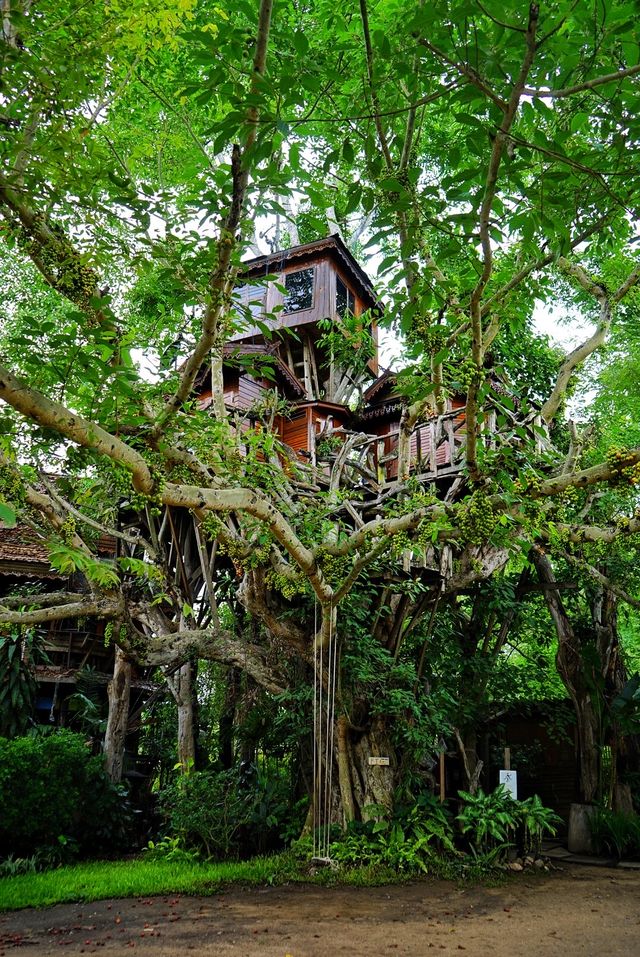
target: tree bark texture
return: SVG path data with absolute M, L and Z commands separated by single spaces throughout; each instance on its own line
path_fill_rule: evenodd
M 105 756 L 105 768 L 111 780 L 117 783 L 122 779 L 130 700 L 130 691 L 132 672 L 132 665 L 120 648 L 116 647 L 113 678 L 108 685 L 108 696 L 109 708 L 103 748 Z
M 196 724 L 194 694 L 194 664 L 189 661 L 181 665 L 173 675 L 167 677 L 168 684 L 177 706 L 177 752 L 178 760 L 182 773 L 188 773 L 196 767 Z

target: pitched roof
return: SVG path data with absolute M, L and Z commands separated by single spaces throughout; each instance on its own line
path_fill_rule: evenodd
M 287 364 L 277 352 L 277 345 L 269 346 L 265 344 L 239 343 L 229 342 L 224 345 L 223 352 L 225 360 L 230 360 L 239 355 L 264 355 L 275 367 L 275 371 L 288 381 L 292 388 L 302 396 L 306 394 L 305 387 Z
M 247 278 L 256 278 L 271 272 L 278 272 L 289 262 L 315 258 L 319 252 L 326 252 L 344 267 L 359 288 L 360 293 L 369 300 L 369 308 L 382 312 L 382 306 L 372 283 L 367 274 L 357 261 L 340 236 L 337 233 L 309 243 L 302 244 L 245 261 L 242 265 L 242 275 Z
M 397 374 L 388 368 L 376 379 L 375 379 L 364 393 L 363 398 L 366 403 L 370 403 L 381 390 L 388 386 L 389 388 L 396 385 L 397 379 Z
M 296 393 L 301 396 L 306 396 L 306 389 L 299 379 L 279 354 L 277 344 L 271 345 L 263 343 L 229 342 L 223 345 L 223 360 L 225 365 L 233 365 L 234 358 L 253 355 L 266 358 L 273 366 L 274 372 L 287 382 Z M 206 382 L 210 389 L 210 365 L 204 361 L 199 371 L 194 384 L 194 391 L 203 391 Z M 237 362 L 236 366 L 242 364 Z
M 0 525 L 0 574 L 18 575 L 22 576 L 31 574 L 35 574 L 40 577 L 56 578 L 61 576 L 51 568 L 47 547 L 35 531 L 23 525 L 18 525 L 12 528 Z

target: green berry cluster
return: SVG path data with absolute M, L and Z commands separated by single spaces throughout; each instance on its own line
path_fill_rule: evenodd
M 87 307 L 91 299 L 96 293 L 96 280 L 94 270 L 83 261 L 59 227 L 53 226 L 39 213 L 29 230 L 21 229 L 17 238 L 17 242 L 27 254 L 37 258 L 49 275 L 56 289 L 73 302 L 82 307 Z M 49 237 L 45 239 L 40 231 L 44 227 L 47 231 Z
M 457 522 L 462 541 L 466 544 L 479 546 L 485 544 L 492 536 L 497 526 L 499 516 L 495 511 L 485 493 L 478 491 L 473 493 L 470 497 L 457 511 Z
M 215 514 L 208 513 L 201 522 L 200 528 L 204 535 L 209 541 L 213 541 L 229 531 L 226 526 Z
M 343 580 L 349 573 L 351 564 L 349 558 L 342 556 L 335 556 L 321 548 L 316 554 L 316 560 L 324 575 L 328 582 L 333 585 Z
M 67 546 L 71 546 L 76 533 L 76 523 L 75 519 L 72 515 L 68 515 L 60 527 L 59 531 L 63 541 Z
M 25 495 L 24 485 L 19 474 L 8 466 L 0 466 L 0 499 L 8 502 L 14 505 L 20 506 L 24 503 Z
M 285 599 L 291 600 L 297 596 L 304 594 L 308 589 L 308 585 L 305 579 L 301 578 L 291 578 L 287 576 L 270 569 L 265 576 L 265 581 L 270 589 L 280 592 Z
M 447 334 L 445 327 L 434 325 L 430 318 L 420 316 L 414 318 L 409 335 L 410 342 L 420 344 L 424 352 L 430 355 L 436 355 L 444 346 Z
M 627 482 L 632 485 L 640 483 L 640 463 L 634 461 L 634 454 L 628 449 L 623 447 L 611 446 L 607 453 L 607 462 L 614 473 L 615 480 Z
M 513 487 L 513 491 L 517 494 L 525 493 L 532 494 L 538 494 L 542 487 L 542 479 L 539 475 L 532 471 L 528 471 L 515 480 Z
M 451 375 L 455 382 L 459 384 L 462 389 L 468 390 L 472 384 L 480 385 L 483 377 L 481 370 L 479 370 L 471 357 L 467 356 L 451 364 Z

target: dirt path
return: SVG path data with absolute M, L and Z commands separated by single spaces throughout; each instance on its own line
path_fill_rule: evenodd
M 108 901 L 17 912 L 0 916 L 0 957 L 23 947 L 25 955 L 130 954 L 133 949 L 143 957 L 185 957 L 189 951 L 205 957 L 321 957 L 344 954 L 353 957 L 437 954 L 459 955 L 466 950 L 471 957 L 596 957 L 632 957 L 640 951 L 640 872 L 574 866 L 544 877 L 523 875 L 498 888 L 462 888 L 442 882 L 421 882 L 406 886 L 328 889 L 305 886 L 253 889 L 235 888 L 211 898 L 174 897 Z

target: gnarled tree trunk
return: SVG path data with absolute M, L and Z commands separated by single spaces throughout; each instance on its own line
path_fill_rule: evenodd
M 605 796 L 615 810 L 631 812 L 633 808 L 629 785 L 623 780 L 624 772 L 637 762 L 637 744 L 633 738 L 622 734 L 611 706 L 625 685 L 627 677 L 622 659 L 617 623 L 617 598 L 610 589 L 600 585 L 592 602 L 593 633 L 589 635 L 587 644 L 593 649 L 593 660 L 587 659 L 583 642 L 570 621 L 559 594 L 556 580 L 548 557 L 540 549 L 533 549 L 533 556 L 541 583 L 545 586 L 545 598 L 554 621 L 558 638 L 557 666 L 559 674 L 573 702 L 576 718 L 580 775 L 581 800 L 591 804 L 598 796 L 602 783 L 602 747 L 608 743 L 611 748 L 611 792 Z

